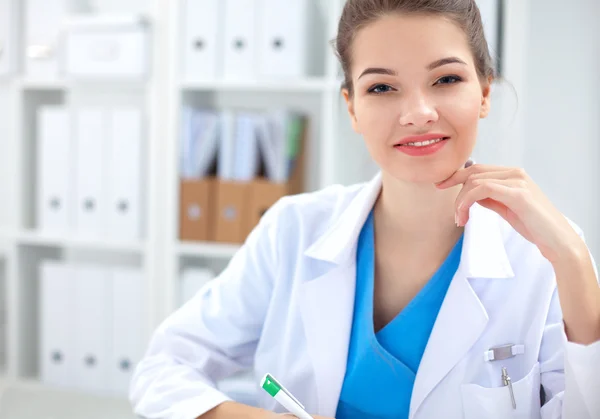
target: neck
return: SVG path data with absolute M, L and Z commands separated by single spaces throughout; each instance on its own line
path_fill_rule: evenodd
M 382 178 L 382 191 L 375 205 L 374 214 L 378 228 L 378 232 L 382 232 L 388 237 L 393 237 L 405 243 L 433 243 L 438 244 L 457 240 L 463 229 L 457 227 L 455 221 L 455 202 L 460 190 L 460 186 L 439 191 L 432 183 L 417 183 L 401 181 L 383 173 Z

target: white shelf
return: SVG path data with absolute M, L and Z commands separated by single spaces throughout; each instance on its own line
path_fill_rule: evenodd
M 79 418 L 85 411 L 85 417 L 97 419 L 105 418 L 118 419 L 134 419 L 135 417 L 126 398 L 106 396 L 99 396 L 73 391 L 60 389 L 44 385 L 36 380 L 28 379 L 14 381 L 10 380 L 0 380 L 0 418 L 27 419 L 35 417 L 72 419 Z
M 69 79 L 47 80 L 43 80 L 24 78 L 22 78 L 17 81 L 19 87 L 24 90 L 31 91 L 43 91 L 66 90 L 78 87 L 91 87 L 95 89 L 111 88 L 114 89 L 141 90 L 146 89 L 147 85 L 145 81 L 135 80 L 111 80 L 107 79 L 93 80 L 73 80 Z
M 66 236 L 35 231 L 22 231 L 17 234 L 15 238 L 18 244 L 48 247 L 79 248 L 83 248 L 127 253 L 143 253 L 145 250 L 145 243 L 141 241 L 122 241 L 100 238 L 99 239 L 70 236 Z
M 178 247 L 178 253 L 182 256 L 195 256 L 211 258 L 216 258 L 227 259 L 232 257 L 239 249 L 241 245 L 204 242 L 179 242 Z
M 320 92 L 333 90 L 339 86 L 338 82 L 333 80 L 317 77 L 312 78 L 287 80 L 283 79 L 263 80 L 217 80 L 195 81 L 182 81 L 180 84 L 181 89 L 191 91 L 250 91 L 295 92 Z

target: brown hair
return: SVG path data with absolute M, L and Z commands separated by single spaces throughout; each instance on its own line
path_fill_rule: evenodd
M 353 85 L 351 76 L 352 54 L 352 43 L 357 33 L 367 25 L 388 14 L 396 13 L 418 15 L 441 16 L 449 19 L 459 26 L 466 34 L 473 55 L 476 68 L 480 80 L 487 81 L 489 77 L 495 78 L 495 72 L 485 36 L 479 9 L 476 4 L 475 0 L 347 0 L 339 22 L 337 37 L 333 42 L 344 73 L 344 82 L 342 87 L 348 89 L 350 96 L 353 96 Z

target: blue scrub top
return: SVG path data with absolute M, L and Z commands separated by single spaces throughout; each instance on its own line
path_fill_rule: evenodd
M 374 236 L 373 213 L 372 210 L 362 229 L 358 240 L 355 303 L 346 372 L 335 419 L 395 419 L 408 418 L 412 391 L 416 374 L 428 340 L 449 285 L 457 270 L 462 249 L 463 236 L 460 238 L 440 268 L 416 296 L 394 319 L 378 332 L 374 332 L 373 313 L 374 266 Z

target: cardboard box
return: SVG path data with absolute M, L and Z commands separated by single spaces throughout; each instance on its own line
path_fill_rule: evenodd
M 179 218 L 180 222 L 179 229 L 179 236 L 180 240 L 189 241 L 205 241 L 212 240 L 214 235 L 213 231 L 214 223 L 214 212 L 212 200 L 215 196 L 216 182 L 214 178 L 206 178 L 202 179 L 181 179 L 180 184 L 180 193 Z

